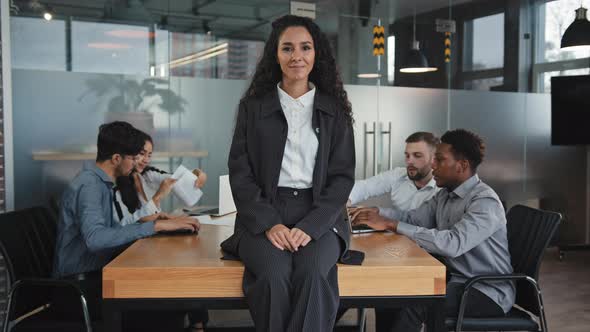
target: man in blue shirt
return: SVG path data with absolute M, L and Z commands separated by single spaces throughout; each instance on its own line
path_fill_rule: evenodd
M 113 219 L 113 189 L 116 177 L 129 175 L 135 165 L 137 156 L 145 144 L 139 134 L 141 132 L 126 122 L 113 122 L 100 126 L 97 145 L 97 157 L 95 163 L 88 163 L 69 185 L 61 199 L 53 273 L 55 277 L 77 280 L 87 299 L 91 316 L 94 320 L 100 317 L 101 286 L 102 282 L 101 270 L 107 264 L 130 243 L 140 238 L 149 236 L 161 231 L 189 230 L 197 232 L 199 225 L 196 219 L 184 218 L 141 223 L 123 226 Z M 59 295 L 55 300 L 61 300 Z
M 184 229 L 196 231 L 198 227 L 198 221 L 185 218 L 177 220 L 162 220 L 122 226 L 113 219 L 113 188 L 116 177 L 128 175 L 135 166 L 136 158 L 145 143 L 138 136 L 139 131 L 126 122 L 114 122 L 101 126 L 99 131 L 96 163 L 86 164 L 84 168 L 69 185 L 61 199 L 54 266 L 54 276 L 61 277 L 100 270 L 126 245 L 138 239 L 152 235 L 157 232 Z

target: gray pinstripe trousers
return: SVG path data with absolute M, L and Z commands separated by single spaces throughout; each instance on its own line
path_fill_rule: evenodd
M 296 252 L 282 251 L 273 246 L 265 234 L 253 235 L 246 231 L 239 242 L 239 255 L 246 267 L 243 280 L 243 288 L 255 326 L 257 331 L 312 331 L 316 332 L 332 331 L 339 302 L 336 261 L 338 261 L 342 248 L 339 237 L 330 230 L 317 240 L 312 240 L 306 247 L 302 247 Z M 291 227 L 307 214 L 312 206 L 312 194 L 311 189 L 302 190 L 279 188 L 279 198 L 275 204 L 281 215 L 285 225 Z

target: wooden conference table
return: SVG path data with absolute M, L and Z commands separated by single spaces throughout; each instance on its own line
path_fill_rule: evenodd
M 238 261 L 220 260 L 222 255 L 219 244 L 233 233 L 233 225 L 203 225 L 198 235 L 157 236 L 138 240 L 103 269 L 103 289 L 104 317 L 107 331 L 121 331 L 121 312 L 132 309 L 161 309 L 190 310 L 203 306 L 209 309 L 232 309 L 247 308 L 242 289 L 243 264 Z M 392 233 L 369 233 L 352 235 L 351 248 L 365 252 L 365 259 L 362 265 L 339 265 L 338 275 L 341 304 L 346 307 L 401 307 L 420 304 L 430 307 L 428 325 L 441 332 L 444 325 L 443 305 L 446 288 L 445 266 L 406 237 Z

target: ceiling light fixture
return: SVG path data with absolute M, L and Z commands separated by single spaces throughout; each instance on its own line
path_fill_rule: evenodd
M 587 9 L 582 6 L 575 11 L 576 15 L 575 20 L 571 23 L 564 33 L 561 40 L 561 49 L 569 51 L 584 48 L 582 49 L 586 49 L 590 47 L 590 22 L 587 18 Z
M 208 21 L 203 21 L 202 28 L 203 26 L 203 30 L 207 35 L 211 35 L 212 31 L 208 23 Z
M 173 60 L 169 63 L 169 68 L 173 68 L 184 65 L 194 62 L 205 60 L 218 55 L 222 54 L 227 53 L 228 49 L 228 43 L 226 42 L 209 48 L 177 59 Z
M 437 70 L 437 68 L 429 66 L 428 62 L 425 56 L 421 51 L 419 47 L 419 43 L 416 39 L 416 9 L 414 6 L 413 27 L 413 33 L 412 48 L 408 53 L 404 62 L 405 62 L 400 71 L 404 73 L 419 73 L 432 72 Z
M 54 13 L 51 7 L 49 6 L 45 6 L 45 9 L 43 13 L 43 18 L 48 21 L 51 21 L 53 19 L 54 15 Z
M 375 73 L 362 73 L 357 75 L 358 78 L 369 78 L 367 79 L 376 78 L 380 78 L 381 76 L 381 74 Z

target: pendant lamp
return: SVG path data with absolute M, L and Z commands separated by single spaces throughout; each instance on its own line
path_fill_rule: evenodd
M 587 9 L 582 6 L 576 10 L 576 17 L 575 19 L 566 30 L 561 40 L 561 50 L 571 50 L 582 47 L 586 48 L 590 48 L 590 22 L 587 18 Z
M 428 62 L 425 56 L 422 52 L 419 47 L 419 43 L 416 39 L 416 10 L 414 7 L 413 28 L 413 35 L 412 48 L 408 53 L 404 62 L 404 64 L 400 70 L 400 72 L 407 73 L 419 73 L 432 72 L 437 70 L 437 68 L 429 66 Z

